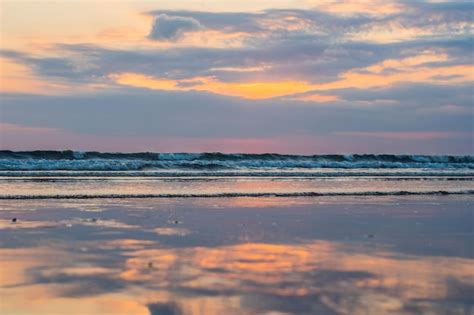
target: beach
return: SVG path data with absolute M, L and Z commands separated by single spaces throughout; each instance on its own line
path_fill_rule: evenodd
M 470 156 L 336 155 L 314 156 L 204 153 L 200 154 L 112 153 L 57 151 L 13 152 L 0 151 L 0 314 L 132 314 L 136 315 L 291 314 L 353 315 L 414 314 L 472 314 L 474 310 L 473 236 L 474 220 L 474 159 Z
M 215 0 L 106 0 L 0 0 L 0 315 L 474 315 L 474 0 L 275 0 L 271 1 Z
M 171 198 L 58 200 L 0 200 L 1 256 L 0 268 L 1 296 L 0 310 L 4 314 L 316 314 L 472 314 L 474 307 L 472 298 L 474 285 L 473 262 L 473 224 L 472 195 L 437 195 L 433 196 L 342 196 L 306 197 Z

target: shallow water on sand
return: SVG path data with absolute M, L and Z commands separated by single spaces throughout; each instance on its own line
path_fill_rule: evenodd
M 412 176 L 401 176 L 397 175 L 383 176 L 290 176 L 286 175 L 272 176 L 173 176 L 168 177 L 120 176 L 105 175 L 99 176 L 75 176 L 71 174 L 67 176 L 22 176 L 14 177 L 0 176 L 0 199 L 14 199 L 67 198 L 71 199 L 86 198 L 144 198 L 152 196 L 157 197 L 202 197 L 237 196 L 266 196 L 270 195 L 285 196 L 318 195 L 386 195 L 409 194 L 474 194 L 474 177 L 469 175 L 457 176 L 428 176 L 424 175 Z
M 0 314 L 318 314 L 474 314 L 473 232 L 474 224 L 473 195 L 427 196 L 256 198 L 183 198 L 56 200 L 0 200 Z

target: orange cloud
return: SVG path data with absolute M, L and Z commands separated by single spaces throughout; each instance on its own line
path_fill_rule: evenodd
M 28 93 L 46 95 L 53 95 L 62 94 L 73 91 L 76 92 L 83 92 L 96 90 L 106 87 L 106 85 L 102 83 L 73 84 L 59 80 L 47 79 L 41 78 L 34 74 L 32 70 L 28 66 L 16 63 L 7 58 L 0 58 L 0 92 L 7 93 Z
M 121 73 L 108 76 L 118 84 L 144 88 L 160 90 L 191 91 L 198 91 L 209 92 L 223 95 L 240 97 L 250 99 L 263 99 L 293 94 L 302 93 L 313 89 L 313 85 L 302 81 L 251 82 L 222 82 L 212 77 L 196 77 L 185 80 L 172 80 L 156 78 L 137 73 Z M 178 84 L 186 84 L 186 86 L 181 86 Z
M 366 14 L 373 15 L 387 15 L 397 13 L 403 10 L 404 6 L 401 4 L 394 1 L 388 0 L 343 0 L 345 1 L 337 0 L 309 0 L 308 3 L 315 5 L 318 9 L 329 12 L 341 15 Z
M 442 62 L 448 60 L 448 55 L 444 53 L 438 53 L 427 51 L 418 55 L 412 56 L 406 58 L 400 59 L 387 59 L 381 62 L 371 66 L 367 67 L 366 70 L 377 73 L 387 69 L 395 69 L 398 71 L 410 71 L 411 67 L 418 66 L 429 63 L 434 62 Z
M 448 61 L 447 54 L 427 51 L 418 55 L 399 59 L 388 59 L 363 69 L 352 70 L 342 74 L 340 79 L 329 83 L 315 84 L 305 81 L 260 81 L 238 82 L 223 82 L 214 77 L 196 77 L 180 80 L 173 80 L 153 77 L 138 73 L 115 73 L 108 77 L 117 84 L 150 89 L 176 91 L 200 91 L 249 99 L 264 99 L 285 96 L 319 90 L 324 91 L 347 88 L 357 88 L 364 89 L 390 86 L 402 82 L 412 82 L 437 83 L 436 77 L 443 76 L 447 78 L 444 82 L 450 84 L 465 82 L 474 80 L 474 65 L 451 65 L 435 67 L 429 66 L 428 63 Z M 312 102 L 328 102 L 337 100 L 337 96 L 314 94 L 295 97 L 293 99 Z M 231 71 L 249 71 L 248 67 L 240 70 L 233 68 L 222 68 Z M 394 70 L 389 73 L 382 73 L 386 69 Z M 250 70 L 261 70 L 254 68 Z
M 37 79 L 28 67 L 11 61 L 5 58 L 0 58 L 0 92 L 23 93 L 30 93 L 47 94 L 53 88 L 60 88 L 61 86 L 56 85 Z
M 157 79 L 147 76 L 141 74 L 133 73 L 122 73 L 118 74 L 113 74 L 109 76 L 112 80 L 119 84 L 131 86 L 136 87 L 152 89 L 161 90 L 181 90 L 183 89 L 177 86 L 177 81 L 171 80 Z
M 452 35 L 461 35 L 465 34 L 466 30 L 471 28 L 471 24 L 461 21 L 450 21 L 449 26 L 445 23 L 439 24 L 434 24 L 428 27 L 426 26 L 417 27 L 404 25 L 404 23 L 396 20 L 390 21 L 374 22 L 361 29 L 357 29 L 347 34 L 348 39 L 359 41 L 367 41 L 377 43 L 392 43 L 406 41 L 429 36 Z
M 212 79 L 204 81 L 206 84 L 197 86 L 196 90 L 201 91 L 206 91 L 224 95 L 234 96 L 251 99 L 263 99 L 305 92 L 312 89 L 312 87 L 310 83 L 299 81 L 264 82 L 256 82 L 234 83 L 220 82 Z
M 437 81 L 432 77 L 442 76 L 451 77 L 444 82 L 448 84 L 466 82 L 474 80 L 474 66 L 470 65 L 458 65 L 454 66 L 430 67 L 407 67 L 404 71 L 385 74 L 386 73 L 363 73 L 359 71 L 350 71 L 342 75 L 342 79 L 337 81 L 332 82 L 315 86 L 315 89 L 326 90 L 348 88 L 355 88 L 366 89 L 376 87 L 384 87 L 403 82 L 413 82 L 436 83 Z M 365 70 L 371 69 L 379 72 L 384 69 L 383 65 L 367 67 Z
M 366 41 L 383 44 L 388 43 L 393 43 L 405 41 L 414 39 L 418 37 L 425 36 L 433 35 L 437 32 L 431 29 L 416 27 L 408 27 L 401 25 L 397 22 L 390 21 L 383 24 L 373 24 L 367 29 L 358 30 L 348 34 L 348 38 L 352 40 L 361 41 Z
M 291 98 L 291 99 L 303 101 L 320 103 L 336 101 L 339 99 L 337 96 L 333 95 L 327 95 L 313 94 L 309 94 L 311 95 L 307 95 Z
M 452 77 L 442 82 L 449 84 L 460 83 L 474 80 L 474 66 L 468 65 L 462 65 L 438 67 L 408 67 L 401 69 L 402 71 L 385 74 L 379 73 L 391 63 L 396 64 L 392 61 L 387 64 L 378 64 L 365 69 L 375 71 L 371 73 L 365 73 L 358 70 L 354 70 L 344 73 L 339 80 L 321 84 L 313 84 L 303 81 L 282 81 L 271 82 L 267 81 L 245 82 L 222 82 L 212 77 L 197 77 L 185 80 L 171 80 L 152 77 L 137 73 L 120 73 L 111 75 L 110 78 L 118 84 L 156 90 L 179 91 L 199 91 L 251 99 L 264 99 L 308 92 L 314 90 L 328 90 L 348 88 L 355 88 L 364 89 L 390 86 L 403 82 L 426 82 L 434 83 L 438 81 L 434 78 L 441 76 Z M 324 96 L 314 94 L 310 96 L 297 98 L 303 100 L 321 102 L 336 100 L 335 96 Z M 184 83 L 188 86 L 179 86 Z
M 310 21 L 294 16 L 288 15 L 290 16 L 282 17 L 277 19 L 273 18 L 269 19 L 263 19 L 257 22 L 261 27 L 271 31 L 279 30 L 294 31 L 307 31 L 312 29 L 313 25 Z
M 181 39 L 177 42 L 169 44 L 174 47 L 179 46 L 193 46 L 197 47 L 230 48 L 238 48 L 244 46 L 244 41 L 250 34 L 243 32 L 235 32 L 231 33 L 214 30 L 202 30 L 198 31 L 185 33 Z

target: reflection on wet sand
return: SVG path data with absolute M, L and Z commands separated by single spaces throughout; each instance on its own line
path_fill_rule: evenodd
M 149 248 L 157 244 L 133 240 L 122 240 L 88 245 L 89 253 L 69 252 L 65 249 L 37 248 L 33 250 L 19 249 L 1 249 L 2 269 L 2 284 L 3 310 L 5 314 L 21 313 L 26 314 L 33 309 L 40 312 L 45 302 L 49 306 L 43 311 L 50 314 L 52 308 L 59 313 L 69 307 L 72 299 L 80 299 L 80 307 L 72 311 L 79 313 L 148 314 L 163 307 L 176 313 L 191 314 L 217 314 L 221 311 L 241 313 L 267 312 L 281 310 L 292 313 L 361 314 L 408 314 L 427 313 L 440 314 L 440 301 L 450 301 L 450 309 L 464 314 L 465 306 L 462 301 L 469 299 L 474 287 L 472 260 L 464 258 L 432 257 L 419 257 L 396 254 L 388 251 L 367 253 L 357 252 L 340 243 L 320 241 L 297 245 L 260 244 L 256 243 L 210 248 L 201 247 L 176 249 L 166 248 Z M 106 257 L 112 249 L 118 256 L 112 264 Z M 95 245 L 103 254 L 92 254 Z
M 257 241 L 242 242 L 238 235 L 231 239 L 229 235 L 240 232 L 228 230 L 226 235 L 212 234 L 214 238 L 230 238 L 232 242 L 220 244 L 206 242 L 206 235 L 200 234 L 198 224 L 177 226 L 163 219 L 162 225 L 152 228 L 137 220 L 136 214 L 127 219 L 117 214 L 115 218 L 105 218 L 94 222 L 84 219 L 68 220 L 75 224 L 68 228 L 61 219 L 53 229 L 41 220 L 24 220 L 15 225 L 5 220 L 0 227 L 6 234 L 1 238 L 0 258 L 0 309 L 2 314 L 207 314 L 415 314 L 472 314 L 474 310 L 474 272 L 472 256 L 422 255 L 399 251 L 395 247 L 382 243 L 378 244 L 368 238 L 364 241 L 351 241 L 294 237 L 285 242 Z M 268 228 L 263 225 L 252 231 L 259 235 Z M 183 220 L 190 221 L 190 215 Z M 207 228 L 215 223 L 209 222 Z

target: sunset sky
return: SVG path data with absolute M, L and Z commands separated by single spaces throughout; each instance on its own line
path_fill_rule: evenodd
M 244 0 L 80 1 L 0 0 L 0 103 L 0 148 L 13 150 L 58 149 L 117 151 L 195 152 L 202 151 L 315 154 L 326 153 L 384 153 L 473 154 L 474 5 L 472 1 L 308 0 Z

